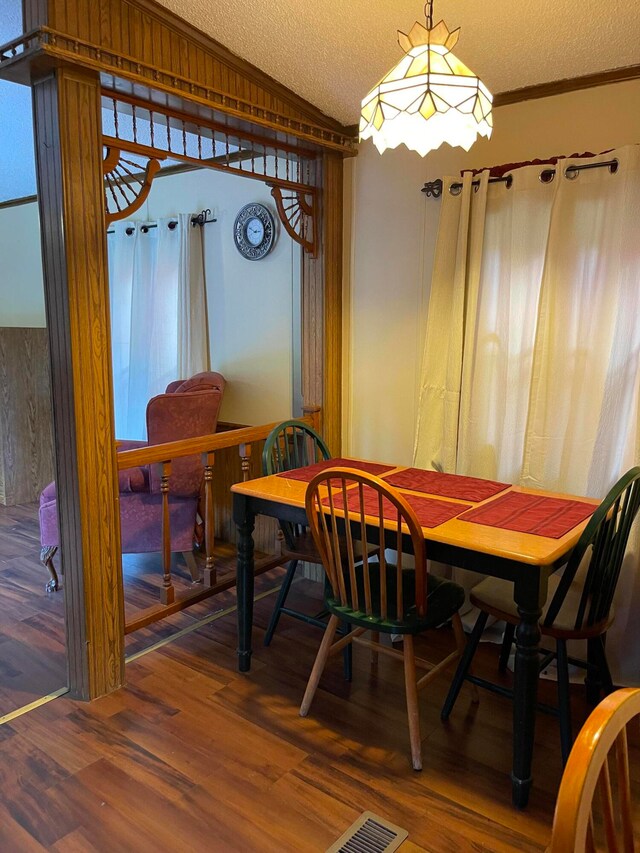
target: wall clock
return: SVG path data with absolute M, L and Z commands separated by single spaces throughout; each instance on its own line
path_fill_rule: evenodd
M 275 244 L 276 232 L 274 219 L 268 208 L 258 202 L 245 205 L 239 212 L 234 223 L 234 242 L 241 255 L 248 260 L 259 260 L 265 257 L 273 248 Z

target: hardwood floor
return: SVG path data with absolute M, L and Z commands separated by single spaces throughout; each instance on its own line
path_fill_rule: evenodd
M 353 683 L 343 681 L 341 660 L 330 662 L 308 717 L 301 720 L 297 710 L 319 641 L 319 631 L 284 617 L 269 650 L 261 644 L 274 597 L 257 601 L 253 672 L 241 676 L 236 670 L 236 626 L 233 612 L 127 665 L 127 688 L 87 705 L 61 698 L 0 727 L 0 850 L 106 851 L 110 850 L 323 851 L 367 808 L 408 829 L 405 851 L 540 851 L 548 844 L 556 791 L 561 775 L 557 721 L 544 715 L 538 718 L 533 791 L 529 808 L 519 813 L 510 804 L 510 702 L 482 691 L 480 705 L 473 706 L 465 689 L 448 725 L 440 723 L 439 710 L 447 685 L 446 677 L 420 696 L 425 769 L 419 774 L 410 769 L 402 670 L 395 660 L 380 659 L 377 672 L 372 672 L 367 651 L 355 648 Z M 305 581 L 293 585 L 294 606 L 315 608 L 318 585 Z M 449 628 L 433 633 L 426 657 L 443 654 L 454 645 Z M 481 647 L 477 670 L 495 675 L 496 646 Z M 581 691 L 575 692 L 576 719 L 586 714 Z M 259 577 L 257 587 L 265 591 L 274 580 L 267 575 Z M 544 698 L 551 699 L 551 685 L 543 685 Z M 230 590 L 224 603 L 234 601 Z
M 0 717 L 66 685 L 66 658 L 64 632 L 63 595 L 46 595 L 44 586 L 49 576 L 39 562 L 39 533 L 36 504 L 0 508 Z
M 0 506 L 0 717 L 67 685 L 64 619 L 64 578 L 60 573 L 60 556 L 56 554 L 55 563 L 61 580 L 61 590 L 51 594 L 44 592 L 48 574 L 39 561 L 39 533 L 37 503 L 8 507 Z M 158 604 L 162 577 L 159 554 L 131 554 L 123 557 L 125 585 L 125 609 L 127 619 L 151 606 Z M 126 654 L 132 655 L 222 609 L 234 600 L 232 596 L 217 596 L 126 637 Z M 174 580 L 177 596 L 195 589 L 181 557 L 174 560 Z M 235 572 L 235 553 L 223 543 L 218 543 L 216 561 L 220 575 Z
M 367 650 L 355 648 L 353 683 L 343 681 L 341 660 L 330 661 L 307 719 L 297 713 L 321 635 L 318 630 L 284 617 L 269 650 L 261 645 L 274 599 L 270 594 L 257 602 L 253 670 L 246 676 L 236 672 L 236 614 L 222 612 L 235 604 L 233 590 L 127 638 L 128 655 L 136 654 L 163 638 L 208 616 L 220 617 L 127 664 L 127 688 L 88 705 L 61 698 L 0 726 L 0 851 L 67 851 L 323 851 L 365 810 L 375 811 L 410 831 L 402 851 L 542 851 L 547 844 L 561 771 L 556 719 L 538 716 L 533 791 L 528 810 L 515 811 L 510 803 L 511 704 L 482 690 L 480 704 L 474 707 L 465 688 L 448 725 L 441 724 L 438 713 L 448 685 L 446 676 L 420 695 L 424 771 L 411 770 L 401 664 L 383 657 L 373 672 Z M 0 510 L 0 707 L 27 701 L 64 684 L 63 594 L 45 595 L 43 570 L 37 561 L 37 522 L 33 506 Z M 154 558 L 133 556 L 125 561 L 128 607 L 149 606 L 161 579 Z M 418 653 L 436 659 L 454 647 L 450 629 L 442 629 L 419 643 Z M 292 605 L 315 611 L 320 585 L 305 581 L 294 584 Z M 496 678 L 497 646 L 482 646 L 476 660 L 478 672 Z M 257 594 L 273 591 L 283 572 L 276 570 L 256 579 Z M 574 690 L 574 715 L 577 726 L 587 714 L 581 689 Z M 554 703 L 554 685 L 542 684 L 542 700 Z

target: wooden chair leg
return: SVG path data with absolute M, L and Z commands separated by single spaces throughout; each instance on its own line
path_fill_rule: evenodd
M 200 573 L 197 561 L 192 551 L 186 551 L 182 554 L 191 576 L 192 582 L 196 583 L 201 580 Z
M 350 682 L 352 681 L 353 666 L 353 644 L 349 643 L 343 650 L 343 669 L 345 681 Z M 347 634 L 351 632 L 351 625 L 347 622 L 343 623 L 344 633 Z
M 284 605 L 295 574 L 296 569 L 298 564 L 298 560 L 292 560 L 288 563 L 285 576 L 282 583 L 264 639 L 264 645 L 269 646 L 278 624 L 282 608 Z
M 404 635 L 403 652 L 406 697 L 408 721 L 411 749 L 412 765 L 414 770 L 418 771 L 422 770 L 422 759 L 418 701 L 414 647 L 414 639 L 411 634 Z
M 590 706 L 594 707 L 600 702 L 604 686 L 602 682 L 602 674 L 599 651 L 601 651 L 600 638 L 596 637 L 587 640 L 587 671 L 585 681 L 585 686 L 587 701 Z
M 372 648 L 371 651 L 371 657 L 370 662 L 372 670 L 377 669 L 379 657 L 379 654 L 377 650 Z M 380 641 L 380 633 L 376 631 L 371 631 L 371 640 L 376 643 Z
M 53 562 L 53 558 L 58 550 L 58 546 L 45 546 L 41 548 L 40 555 L 40 560 L 49 573 L 50 579 L 45 586 L 46 592 L 56 592 L 59 588 L 59 582 L 57 573 Z
M 598 681 L 605 696 L 613 692 L 615 688 L 613 682 L 606 657 L 605 644 L 606 635 L 591 639 L 591 655 L 599 673 Z
M 569 678 L 568 661 L 566 641 L 557 639 L 557 681 L 561 746 L 563 766 L 566 764 L 571 750 L 572 741 Z
M 456 642 L 456 648 L 461 658 L 466 649 L 468 641 L 466 637 L 459 612 L 456 612 L 452 618 L 452 625 Z M 479 704 L 479 693 L 477 685 L 474 683 L 470 684 L 472 699 L 473 704 Z M 471 666 L 468 670 L 471 671 Z
M 442 721 L 447 721 L 456 701 L 465 678 L 470 668 L 473 657 L 478 646 L 488 618 L 488 614 L 481 611 L 471 634 L 466 643 L 464 651 L 453 678 L 452 683 L 444 703 L 441 713 L 441 717 Z
M 302 717 L 307 715 L 319 683 L 320 678 L 325 667 L 333 641 L 339 622 L 338 617 L 332 614 L 330 618 L 311 672 L 301 705 L 299 713 Z
M 506 672 L 509 659 L 514 639 L 515 631 L 515 625 L 507 621 L 505 628 L 500 655 L 498 668 L 501 673 Z

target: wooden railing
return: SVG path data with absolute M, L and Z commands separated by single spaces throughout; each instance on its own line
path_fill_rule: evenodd
M 161 478 L 162 532 L 162 586 L 160 592 L 160 605 L 144 611 L 125 624 L 125 633 L 130 633 L 223 591 L 235 585 L 235 575 L 220 580 L 217 574 L 215 558 L 215 505 L 214 470 L 216 453 L 237 447 L 241 465 L 241 479 L 245 481 L 251 478 L 252 446 L 265 440 L 269 434 L 281 421 L 264 425 L 236 428 L 230 424 L 219 424 L 219 432 L 209 435 L 117 452 L 118 471 L 145 466 L 158 466 Z M 197 592 L 176 597 L 171 570 L 171 533 L 170 514 L 171 470 L 173 460 L 201 454 L 204 473 L 204 547 L 205 557 L 203 585 Z M 305 407 L 304 414 L 299 420 L 319 429 L 320 408 Z M 257 564 L 257 574 L 280 564 L 278 555 Z

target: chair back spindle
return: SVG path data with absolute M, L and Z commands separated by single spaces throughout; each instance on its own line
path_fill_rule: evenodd
M 388 624 L 401 621 L 408 607 L 414 607 L 417 618 L 424 618 L 426 611 L 426 559 L 423 533 L 413 510 L 401 494 L 377 477 L 359 470 L 337 467 L 320 472 L 310 483 L 306 495 L 306 511 L 312 533 L 325 567 L 334 598 L 347 610 L 372 620 L 372 630 L 377 619 Z M 403 553 L 413 553 L 415 564 L 415 601 L 405 601 L 406 590 L 403 581 Z M 377 562 L 372 563 L 366 546 L 361 549 L 357 571 L 355 542 L 376 546 Z M 385 549 L 396 547 L 397 561 L 392 565 L 386 558 Z
M 264 445 L 262 457 L 263 474 L 268 475 L 278 474 L 331 458 L 331 454 L 324 440 L 311 426 L 296 420 L 291 420 L 281 423 L 271 432 Z M 297 538 L 305 532 L 301 525 L 295 525 L 288 522 L 279 522 L 288 550 L 295 550 Z
M 626 688 L 609 695 L 592 712 L 577 738 L 565 768 L 557 799 L 549 853 L 581 853 L 585 851 L 606 850 L 612 853 L 631 853 L 639 848 L 634 843 L 634 807 L 637 824 L 637 791 L 634 799 L 631 786 L 632 778 L 637 784 L 637 772 L 630 773 L 630 756 L 640 748 L 638 740 L 640 717 L 640 689 Z
M 640 466 L 628 471 L 612 488 L 592 516 L 573 551 L 548 609 L 544 622 L 546 626 L 552 626 L 557 618 L 567 594 L 584 560 L 589 560 L 577 610 L 574 628 L 578 631 L 605 623 L 610 617 L 611 606 L 620 574 L 631 529 L 640 508 Z

